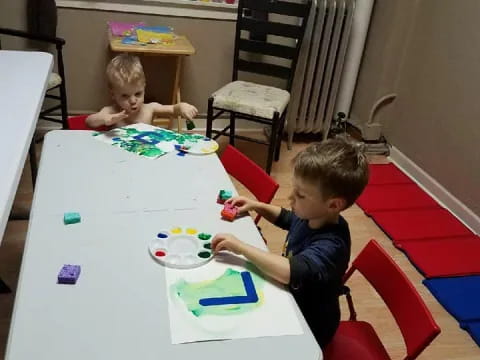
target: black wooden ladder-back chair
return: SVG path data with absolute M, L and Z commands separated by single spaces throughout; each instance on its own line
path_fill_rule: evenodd
M 39 35 L 19 30 L 0 28 L 0 36 L 3 35 L 37 41 L 43 43 L 56 45 L 56 60 L 58 71 L 58 73 L 51 73 L 48 82 L 47 91 L 44 98 L 52 99 L 58 101 L 55 105 L 49 107 L 41 110 L 39 118 L 61 124 L 63 129 L 67 129 L 67 119 L 68 115 L 67 110 L 67 102 L 65 80 L 64 66 L 62 53 L 62 49 L 65 44 L 65 40 L 61 38 Z M 52 113 L 56 113 L 59 109 L 61 114 L 61 119 L 52 117 Z M 1 42 L 0 40 L 0 49 L 2 49 Z M 58 88 L 58 94 L 54 94 L 57 92 Z
M 206 137 L 211 137 L 215 134 L 214 140 L 222 135 L 229 136 L 231 145 L 234 145 L 235 139 L 242 139 L 268 145 L 266 172 L 270 174 L 273 158 L 278 161 L 280 153 L 281 138 L 285 123 L 286 110 L 290 97 L 290 91 L 301 44 L 311 6 L 311 0 L 300 3 L 272 0 L 239 0 L 236 28 L 232 82 L 215 92 L 208 100 Z M 235 122 L 236 118 L 244 119 L 270 126 L 271 130 L 268 141 L 261 140 L 235 134 Z M 238 74 L 240 72 L 260 74 L 282 79 L 286 81 L 286 86 L 285 90 L 273 87 L 238 80 Z M 225 112 L 230 113 L 230 124 L 221 131 L 212 129 L 213 121 Z M 293 46 L 284 45 L 279 42 L 279 38 L 286 38 Z M 288 19 L 288 23 L 274 21 L 269 18 Z M 276 64 L 265 61 L 275 59 Z M 247 54 L 250 60 L 244 59 Z M 213 110 L 219 110 L 215 115 Z

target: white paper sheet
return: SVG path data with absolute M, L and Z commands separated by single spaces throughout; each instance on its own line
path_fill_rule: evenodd
M 293 304 L 294 300 L 286 289 L 265 279 L 261 283 L 261 288 L 256 290 L 261 301 L 261 305 L 247 312 L 228 315 L 205 315 L 195 316 L 188 309 L 185 303 L 175 292 L 174 284 L 183 279 L 189 283 L 217 279 L 229 268 L 242 272 L 247 270 L 245 261 L 241 258 L 227 255 L 222 262 L 217 257 L 207 264 L 197 268 L 185 270 L 166 268 L 166 293 L 168 297 L 170 326 L 172 344 L 203 341 L 233 339 L 270 336 L 295 335 L 304 334 Z
M 141 139 L 135 139 L 134 136 L 140 135 L 141 132 L 171 132 L 148 124 L 140 123 L 113 129 L 104 133 L 94 134 L 95 139 L 102 141 L 113 146 L 117 146 L 126 150 L 151 159 L 155 159 L 165 154 L 174 150 L 174 143 L 170 141 L 162 141 L 157 143 L 156 139 L 146 136 L 142 136 Z M 146 143 L 141 147 L 133 147 L 134 142 L 140 142 L 138 141 Z M 129 133 L 129 131 L 136 131 L 140 133 Z M 149 155 L 149 148 L 151 150 Z M 154 154 L 156 152 L 159 154 Z

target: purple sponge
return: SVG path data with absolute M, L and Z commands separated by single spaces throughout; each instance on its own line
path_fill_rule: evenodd
M 60 271 L 58 275 L 58 283 L 61 284 L 75 284 L 80 274 L 81 270 L 81 269 L 80 265 L 73 265 L 65 264 Z

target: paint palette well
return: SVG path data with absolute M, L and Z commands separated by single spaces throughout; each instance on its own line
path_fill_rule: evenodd
M 209 138 L 196 136 L 196 137 L 185 140 L 183 144 L 179 144 L 175 146 L 177 150 L 179 150 L 187 153 L 200 155 L 213 153 L 217 151 L 219 147 L 218 143 L 216 141 Z
M 162 231 L 158 233 L 156 239 L 152 240 L 149 245 L 149 251 L 152 257 L 158 262 L 168 267 L 183 269 L 187 269 L 200 266 L 210 261 L 213 256 L 210 242 L 212 235 L 205 233 L 199 233 L 196 229 L 190 228 L 183 229 L 178 227 L 167 231 Z

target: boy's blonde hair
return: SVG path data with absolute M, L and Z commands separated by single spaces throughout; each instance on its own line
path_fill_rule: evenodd
M 135 84 L 140 83 L 145 86 L 146 81 L 142 65 L 138 57 L 127 54 L 120 54 L 111 60 L 106 69 L 106 73 L 109 89 L 116 85 L 119 86 L 124 86 L 130 84 Z
M 315 143 L 310 145 L 304 150 L 297 154 L 293 161 L 294 171 L 294 175 L 313 184 L 317 184 L 325 199 L 335 197 L 339 197 L 346 200 L 346 208 L 352 205 L 361 193 L 367 184 L 369 174 L 367 158 L 362 149 L 357 145 L 343 138 L 333 138 L 320 143 Z

